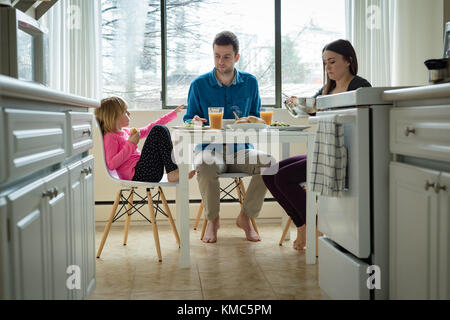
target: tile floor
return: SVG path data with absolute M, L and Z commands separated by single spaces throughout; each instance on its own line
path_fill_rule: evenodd
M 280 224 L 262 224 L 258 226 L 262 241 L 255 244 L 245 240 L 243 231 L 234 225 L 222 223 L 218 235 L 219 241 L 214 244 L 205 244 L 199 240 L 201 227 L 197 231 L 191 230 L 191 269 L 179 269 L 179 250 L 170 227 L 165 225 L 159 226 L 159 231 L 163 261 L 158 263 L 154 241 L 150 225 L 130 226 L 127 246 L 123 246 L 123 227 L 117 226 L 112 227 L 101 256 L 96 265 L 97 284 L 91 299 L 137 299 L 216 300 L 229 299 L 244 300 L 273 299 L 277 300 L 326 299 L 318 286 L 318 265 L 305 265 L 305 252 L 297 252 L 292 247 L 292 239 L 279 246 L 278 242 L 281 235 Z M 99 226 L 96 230 L 96 251 L 99 246 L 104 228 Z M 292 228 L 291 237 L 295 236 L 296 232 Z

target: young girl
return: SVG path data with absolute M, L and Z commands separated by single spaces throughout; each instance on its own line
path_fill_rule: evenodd
M 165 168 L 167 175 L 168 182 L 177 182 L 179 179 L 179 172 L 178 167 L 172 160 L 172 153 L 173 147 L 169 130 L 164 125 L 175 119 L 185 105 L 181 105 L 156 121 L 143 128 L 135 130 L 128 128 L 130 116 L 126 102 L 122 99 L 118 97 L 110 97 L 101 100 L 101 107 L 95 110 L 95 115 L 97 120 L 100 125 L 104 144 L 106 162 L 109 170 L 116 170 L 120 179 L 149 182 L 158 182 L 163 178 Z M 141 153 L 136 146 L 141 138 L 146 138 L 142 151 Z M 189 172 L 189 179 L 194 176 L 195 171 Z

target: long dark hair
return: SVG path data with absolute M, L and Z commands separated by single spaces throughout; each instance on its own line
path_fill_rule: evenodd
M 349 70 L 352 75 L 356 76 L 358 71 L 358 64 L 357 60 L 356 53 L 351 43 L 346 40 L 340 39 L 326 45 L 323 49 L 322 54 L 327 50 L 332 51 L 341 55 L 345 58 L 344 59 L 350 63 Z M 325 64 L 323 64 L 324 80 L 324 84 L 322 94 L 325 95 L 332 91 L 336 86 L 336 82 L 330 79 L 327 74 L 325 68 Z

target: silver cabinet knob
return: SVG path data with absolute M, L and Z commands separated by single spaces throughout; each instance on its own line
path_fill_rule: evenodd
M 435 192 L 438 193 L 442 190 L 442 191 L 446 191 L 447 190 L 447 186 L 446 185 L 442 185 L 442 187 L 438 182 L 434 188 Z
M 88 169 L 90 174 L 94 171 L 93 170 L 90 166 Z
M 427 192 L 430 187 L 433 188 L 435 187 L 435 183 L 431 183 L 427 181 L 429 180 L 427 180 L 425 185 L 425 189 Z
M 407 127 L 405 131 L 405 136 L 407 136 L 407 137 L 411 134 L 415 134 L 416 132 L 415 128 L 411 128 Z
M 91 134 L 91 130 L 89 129 L 85 130 L 81 133 L 84 135 L 86 134 L 90 136 Z
M 53 199 L 54 195 L 53 191 L 51 190 L 46 190 L 46 191 L 42 193 L 42 197 L 44 198 L 47 197 L 51 199 Z
M 56 188 L 53 188 L 53 197 L 57 197 L 58 193 L 59 193 L 58 188 L 54 187 Z

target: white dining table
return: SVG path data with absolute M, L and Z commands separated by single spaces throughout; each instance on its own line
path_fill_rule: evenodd
M 189 184 L 188 173 L 193 167 L 193 150 L 196 144 L 207 144 L 212 143 L 216 144 L 231 143 L 247 143 L 257 144 L 256 149 L 266 152 L 279 160 L 284 159 L 290 156 L 290 143 L 305 143 L 307 148 L 307 183 L 309 180 L 309 175 L 314 144 L 315 132 L 309 131 L 287 131 L 272 129 L 255 130 L 251 129 L 247 130 L 217 130 L 211 129 L 207 130 L 197 129 L 175 129 L 173 133 L 175 159 L 179 167 L 180 173 L 180 179 L 176 189 L 176 222 L 180 237 L 181 246 L 180 265 L 181 268 L 189 268 L 191 264 L 190 261 L 190 227 L 189 204 Z M 307 187 L 306 226 L 306 264 L 316 264 L 316 200 L 315 193 L 310 192 Z M 283 230 L 283 225 L 287 218 L 283 217 L 280 230 Z M 279 153 L 281 143 L 281 156 Z

